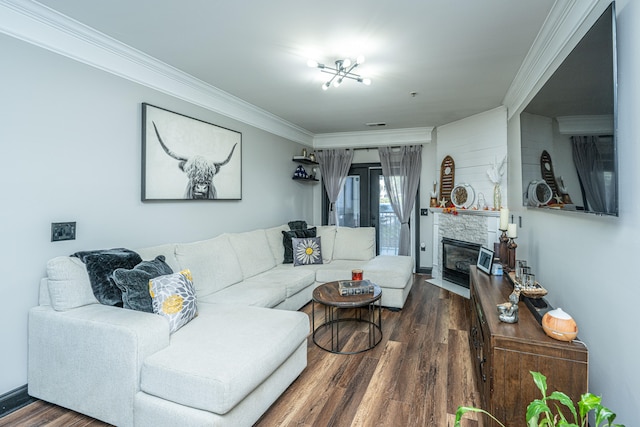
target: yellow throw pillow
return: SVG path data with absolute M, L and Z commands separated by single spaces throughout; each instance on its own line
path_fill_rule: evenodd
M 169 322 L 171 334 L 176 331 L 197 316 L 197 312 L 196 295 L 191 273 L 187 268 L 177 273 L 161 276 L 154 278 L 149 281 L 149 290 L 152 300 L 153 312 L 166 318 Z

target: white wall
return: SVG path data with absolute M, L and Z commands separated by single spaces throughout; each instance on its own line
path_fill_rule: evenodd
M 422 154 L 422 168 L 419 194 L 420 192 L 420 208 L 428 209 L 430 205 L 431 192 L 433 191 L 433 181 L 437 180 L 437 176 L 439 176 L 439 167 L 441 160 L 437 162 L 437 138 L 432 143 L 423 145 Z M 433 238 L 434 240 L 433 228 L 434 216 L 430 211 L 428 216 L 420 216 L 420 227 L 419 244 L 424 243 L 425 250 L 419 252 L 419 268 L 433 268 Z
M 634 0 L 617 0 L 618 48 L 618 146 L 620 209 L 619 219 L 582 214 L 570 214 L 521 208 L 518 191 L 521 187 L 520 169 L 511 168 L 509 175 L 510 200 L 515 201 L 509 206 L 519 210 L 516 215 L 523 215 L 523 228 L 518 234 L 518 257 L 529 259 L 539 280 L 549 291 L 548 298 L 553 306 L 561 307 L 575 318 L 579 327 L 579 338 L 586 342 L 590 353 L 590 391 L 603 397 L 603 403 L 619 415 L 616 421 L 630 426 L 637 418 L 637 410 L 640 405 L 640 370 L 637 363 L 639 346 L 637 322 L 634 317 L 637 312 L 638 281 L 633 268 L 638 264 L 638 243 L 640 239 L 640 175 L 637 163 L 640 158 L 640 129 L 637 119 L 640 115 L 640 57 L 637 53 L 637 42 L 640 38 L 640 3 Z M 509 153 L 512 166 L 520 154 L 520 132 L 518 115 L 509 121 Z
M 290 158 L 301 151 L 300 145 L 144 87 L 0 34 L 0 50 L 6 60 L 0 68 L 0 80 L 3 86 L 0 107 L 0 141 L 3 161 L 0 170 L 2 245 L 0 250 L 3 278 L 0 282 L 4 303 L 0 312 L 2 353 L 0 372 L 0 396 L 27 383 L 27 314 L 30 307 L 37 305 L 37 289 L 48 259 L 82 250 L 117 247 L 139 247 L 174 241 L 188 241 L 210 237 L 223 232 L 233 232 L 277 225 L 292 219 L 312 220 L 313 204 L 311 187 L 291 181 L 295 165 Z M 215 124 L 242 132 L 242 201 L 152 202 L 142 203 L 140 199 L 141 155 L 141 102 L 146 102 Z M 50 243 L 50 222 L 77 221 L 77 240 Z
M 449 155 L 453 158 L 455 165 L 455 185 L 466 183 L 471 185 L 475 191 L 476 201 L 481 192 L 484 196 L 487 206 L 493 207 L 493 185 L 486 172 L 496 160 L 500 161 L 507 153 L 507 139 L 506 110 L 503 106 L 498 108 L 469 117 L 437 128 L 437 168 L 438 192 L 440 187 L 440 166 L 445 156 Z M 508 206 L 507 185 L 508 163 L 504 169 L 504 174 L 502 178 L 502 206 Z

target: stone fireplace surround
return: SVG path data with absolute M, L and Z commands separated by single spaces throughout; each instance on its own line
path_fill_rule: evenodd
M 458 210 L 456 215 L 449 213 L 443 213 L 442 209 L 431 208 L 434 215 L 433 228 L 433 255 L 434 253 L 432 274 L 433 279 L 428 282 L 443 287 L 449 288 L 449 284 L 459 288 L 459 285 L 443 281 L 442 274 L 442 238 L 447 237 L 453 239 L 475 243 L 479 244 L 493 250 L 494 242 L 497 242 L 500 235 L 498 228 L 499 224 L 499 211 L 488 211 Z M 463 296 L 467 296 L 467 292 L 462 291 Z

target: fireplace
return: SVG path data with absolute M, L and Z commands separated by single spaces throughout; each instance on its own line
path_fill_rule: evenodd
M 442 237 L 442 269 L 443 279 L 460 285 L 469 288 L 469 266 L 476 264 L 481 245 L 476 243 L 469 242 Z

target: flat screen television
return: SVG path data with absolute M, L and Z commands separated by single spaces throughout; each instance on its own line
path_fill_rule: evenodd
M 606 10 L 592 26 L 520 114 L 521 137 L 523 200 L 527 207 L 582 212 L 603 215 L 618 216 L 618 178 L 616 141 L 616 85 L 616 25 L 615 4 L 611 3 Z

